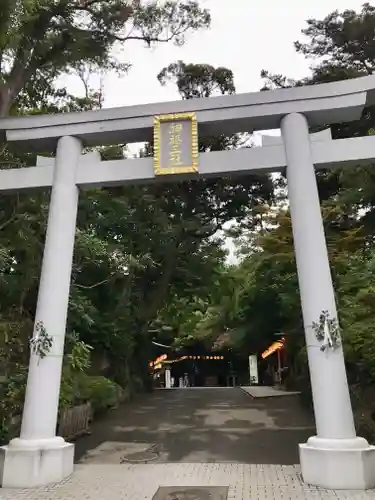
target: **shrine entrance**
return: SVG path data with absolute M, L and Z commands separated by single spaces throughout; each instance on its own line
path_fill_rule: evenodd
M 4 192 L 51 187 L 51 197 L 27 386 L 20 436 L 1 449 L 1 482 L 4 487 L 32 487 L 60 481 L 72 474 L 74 446 L 55 435 L 78 203 L 79 189 L 166 180 L 180 181 L 199 177 L 221 177 L 253 173 L 286 172 L 301 301 L 312 388 L 317 434 L 299 446 L 303 480 L 309 484 L 335 489 L 363 489 L 375 487 L 375 449 L 364 439 L 356 436 L 346 375 L 335 301 L 320 208 L 315 169 L 375 163 L 375 136 L 332 140 L 329 131 L 310 135 L 308 128 L 359 119 L 366 105 L 375 104 L 375 76 L 339 82 L 264 92 L 56 115 L 5 118 L 0 120 L 0 128 L 8 143 L 20 149 L 56 152 L 56 158 L 39 158 L 36 167 L 0 170 L 0 191 Z M 281 128 L 281 138 L 267 138 L 263 147 L 198 154 L 198 134 L 210 136 Z M 154 137 L 155 157 L 129 160 L 101 161 L 99 153 L 82 154 L 83 147 L 135 142 L 150 141 Z M 47 340 L 48 352 L 42 358 L 38 345 Z

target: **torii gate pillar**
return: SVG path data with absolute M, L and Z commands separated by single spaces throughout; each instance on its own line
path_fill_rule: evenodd
M 307 119 L 301 113 L 288 114 L 282 121 L 281 127 L 285 148 L 287 163 L 286 171 L 296 259 L 313 398 L 317 435 L 310 438 L 306 444 L 299 445 L 300 459 L 303 479 L 306 483 L 331 489 L 366 489 L 374 486 L 375 456 L 375 447 L 369 445 L 365 439 L 356 436 L 342 348 L 342 344 L 322 350 L 322 342 L 317 339 L 312 324 L 318 321 L 322 311 L 328 311 L 330 318 L 337 320 L 337 313 L 319 200 L 315 171 L 311 154 L 311 146 Z
M 74 461 L 74 445 L 57 436 L 56 429 L 66 325 L 78 203 L 78 189 L 76 185 L 76 173 L 82 150 L 81 141 L 73 137 L 61 137 L 58 142 L 54 172 L 46 237 L 35 320 L 35 326 L 40 320 L 52 337 L 52 348 L 42 360 L 36 354 L 31 353 L 20 437 L 12 440 L 8 445 L 0 449 L 0 467 L 2 471 L 2 486 L 7 487 L 34 487 L 60 481 L 73 473 Z

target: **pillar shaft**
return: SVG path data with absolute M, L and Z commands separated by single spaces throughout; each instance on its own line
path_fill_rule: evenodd
M 315 172 L 311 154 L 308 124 L 306 118 L 300 114 L 290 114 L 283 118 L 281 127 L 287 158 L 287 173 L 288 191 L 293 230 L 294 243 L 303 317 L 307 348 L 317 432 L 318 438 L 342 439 L 355 437 L 355 430 L 344 361 L 342 347 L 320 351 L 321 343 L 317 340 L 311 324 L 318 319 L 323 310 L 327 310 L 332 318 L 337 318 L 337 313 L 323 225 Z
M 58 143 L 50 205 L 36 313 L 35 323 L 42 322 L 47 332 L 53 338 L 53 344 L 49 353 L 42 359 L 36 354 L 31 354 L 21 431 L 21 440 L 37 440 L 55 437 L 59 397 L 69 294 L 78 202 L 78 190 L 76 186 L 76 171 L 82 149 L 80 141 L 72 137 L 62 137 Z

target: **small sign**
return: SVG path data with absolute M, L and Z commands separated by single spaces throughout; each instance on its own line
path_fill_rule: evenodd
M 250 355 L 249 358 L 249 369 L 250 381 L 250 385 L 255 385 L 259 383 L 258 372 L 258 364 L 257 355 Z
M 168 367 L 165 371 L 165 387 L 166 389 L 170 389 L 171 387 L 171 371 Z
M 198 140 L 197 121 L 195 113 L 180 113 L 178 114 L 160 115 L 154 117 L 154 167 L 155 175 L 161 175 L 191 173 L 198 173 L 198 158 L 199 154 L 198 147 Z

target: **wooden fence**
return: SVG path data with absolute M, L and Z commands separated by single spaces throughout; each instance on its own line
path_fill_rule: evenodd
M 58 435 L 63 437 L 66 439 L 72 439 L 82 435 L 88 433 L 89 426 L 92 416 L 92 411 L 90 402 L 82 405 L 67 409 L 62 412 L 60 416 L 58 430 Z

